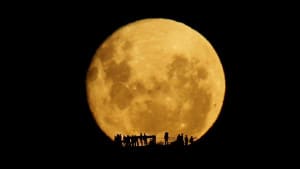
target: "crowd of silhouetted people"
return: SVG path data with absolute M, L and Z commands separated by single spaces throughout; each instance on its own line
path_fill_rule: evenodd
M 194 143 L 194 139 L 193 136 L 189 136 L 191 137 L 189 139 L 187 135 L 186 134 L 184 138 L 183 134 L 184 133 L 180 134 L 177 135 L 176 144 L 180 146 L 187 146 L 189 143 L 192 144 Z
M 156 145 L 156 135 L 148 135 L 140 133 L 140 135 L 125 135 L 117 134 L 114 139 L 115 144 L 121 147 L 138 147 L 152 145 Z M 164 145 L 166 146 L 170 144 L 173 144 L 179 147 L 187 146 L 194 143 L 194 137 L 192 136 L 188 137 L 188 135 L 185 135 L 184 137 L 183 133 L 177 135 L 177 137 L 175 141 L 171 143 L 169 143 L 169 133 L 167 132 L 165 132 L 164 137 Z
M 129 136 L 131 135 L 125 135 L 117 134 L 115 137 L 115 143 L 120 146 L 127 147 L 136 147 L 140 146 L 155 145 L 156 143 L 156 136 L 154 135 L 147 135 L 144 133 L 143 135 L 142 132 L 139 136 L 135 135 Z M 148 143 L 148 139 L 150 139 L 149 141 Z

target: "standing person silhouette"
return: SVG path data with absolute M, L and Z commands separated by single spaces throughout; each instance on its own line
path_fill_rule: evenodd
M 141 132 L 139 137 L 141 146 L 143 146 L 143 136 Z
M 184 138 L 183 133 L 181 133 L 180 138 L 180 146 L 184 146 Z
M 186 147 L 188 144 L 188 140 L 189 142 L 188 138 L 188 137 L 189 136 L 185 135 L 184 143 Z
M 144 134 L 143 138 L 144 142 L 144 145 L 147 146 L 147 137 L 145 133 Z
M 165 132 L 164 136 L 165 144 L 166 145 L 168 145 L 168 138 L 169 140 L 168 132 Z
M 194 139 L 192 135 L 190 138 L 190 144 L 192 145 L 194 143 Z
M 176 141 L 176 145 L 179 146 L 180 144 L 180 134 L 178 134 L 177 137 Z

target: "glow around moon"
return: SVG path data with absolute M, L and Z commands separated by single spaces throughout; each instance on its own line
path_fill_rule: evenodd
M 92 113 L 97 123 L 101 129 L 109 138 L 113 139 L 116 134 L 137 135 L 144 133 L 157 136 L 157 142 L 162 141 L 164 132 L 168 131 L 170 136 L 175 138 L 180 132 L 189 136 L 193 136 L 197 139 L 201 138 L 215 122 L 221 110 L 225 92 L 225 80 L 223 68 L 217 54 L 210 43 L 199 33 L 183 23 L 168 19 L 143 19 L 124 26 L 117 30 L 100 45 L 93 58 L 89 67 L 86 80 L 88 101 Z

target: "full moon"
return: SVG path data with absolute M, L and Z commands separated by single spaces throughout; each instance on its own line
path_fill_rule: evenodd
M 170 141 L 175 140 L 177 135 L 183 133 L 184 135 L 193 136 L 196 140 L 201 138 L 212 126 L 220 114 L 223 103 L 225 91 L 225 77 L 221 62 L 215 50 L 205 37 L 190 27 L 180 22 L 169 19 L 157 18 L 150 18 L 136 21 L 128 24 L 120 28 L 110 35 L 99 47 L 92 58 L 87 74 L 86 81 L 87 97 L 90 109 L 97 124 L 100 128 L 109 138 L 113 140 L 116 134 L 129 135 L 138 135 L 141 133 L 149 135 L 156 135 L 158 142 L 163 142 L 165 132 L 169 133 Z

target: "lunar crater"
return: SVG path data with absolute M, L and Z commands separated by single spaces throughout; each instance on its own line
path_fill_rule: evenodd
M 106 74 L 106 78 L 109 80 L 112 80 L 114 82 L 127 82 L 129 79 L 131 74 L 131 70 L 130 67 L 126 61 L 122 61 L 122 62 L 118 64 L 114 61 L 107 65 L 104 70 Z
M 100 62 L 104 63 L 112 59 L 113 58 L 115 49 L 113 45 L 110 45 L 109 44 L 101 46 L 99 50 L 97 51 L 96 55 L 100 60 Z
M 133 94 L 131 92 L 127 87 L 120 83 L 114 83 L 111 88 L 110 93 L 111 103 L 117 105 L 119 109 L 123 110 L 125 108 L 130 104 L 133 98 Z
M 89 69 L 88 72 L 87 77 L 88 81 L 92 81 L 91 82 L 97 79 L 98 72 L 98 68 L 97 67 L 93 67 Z

